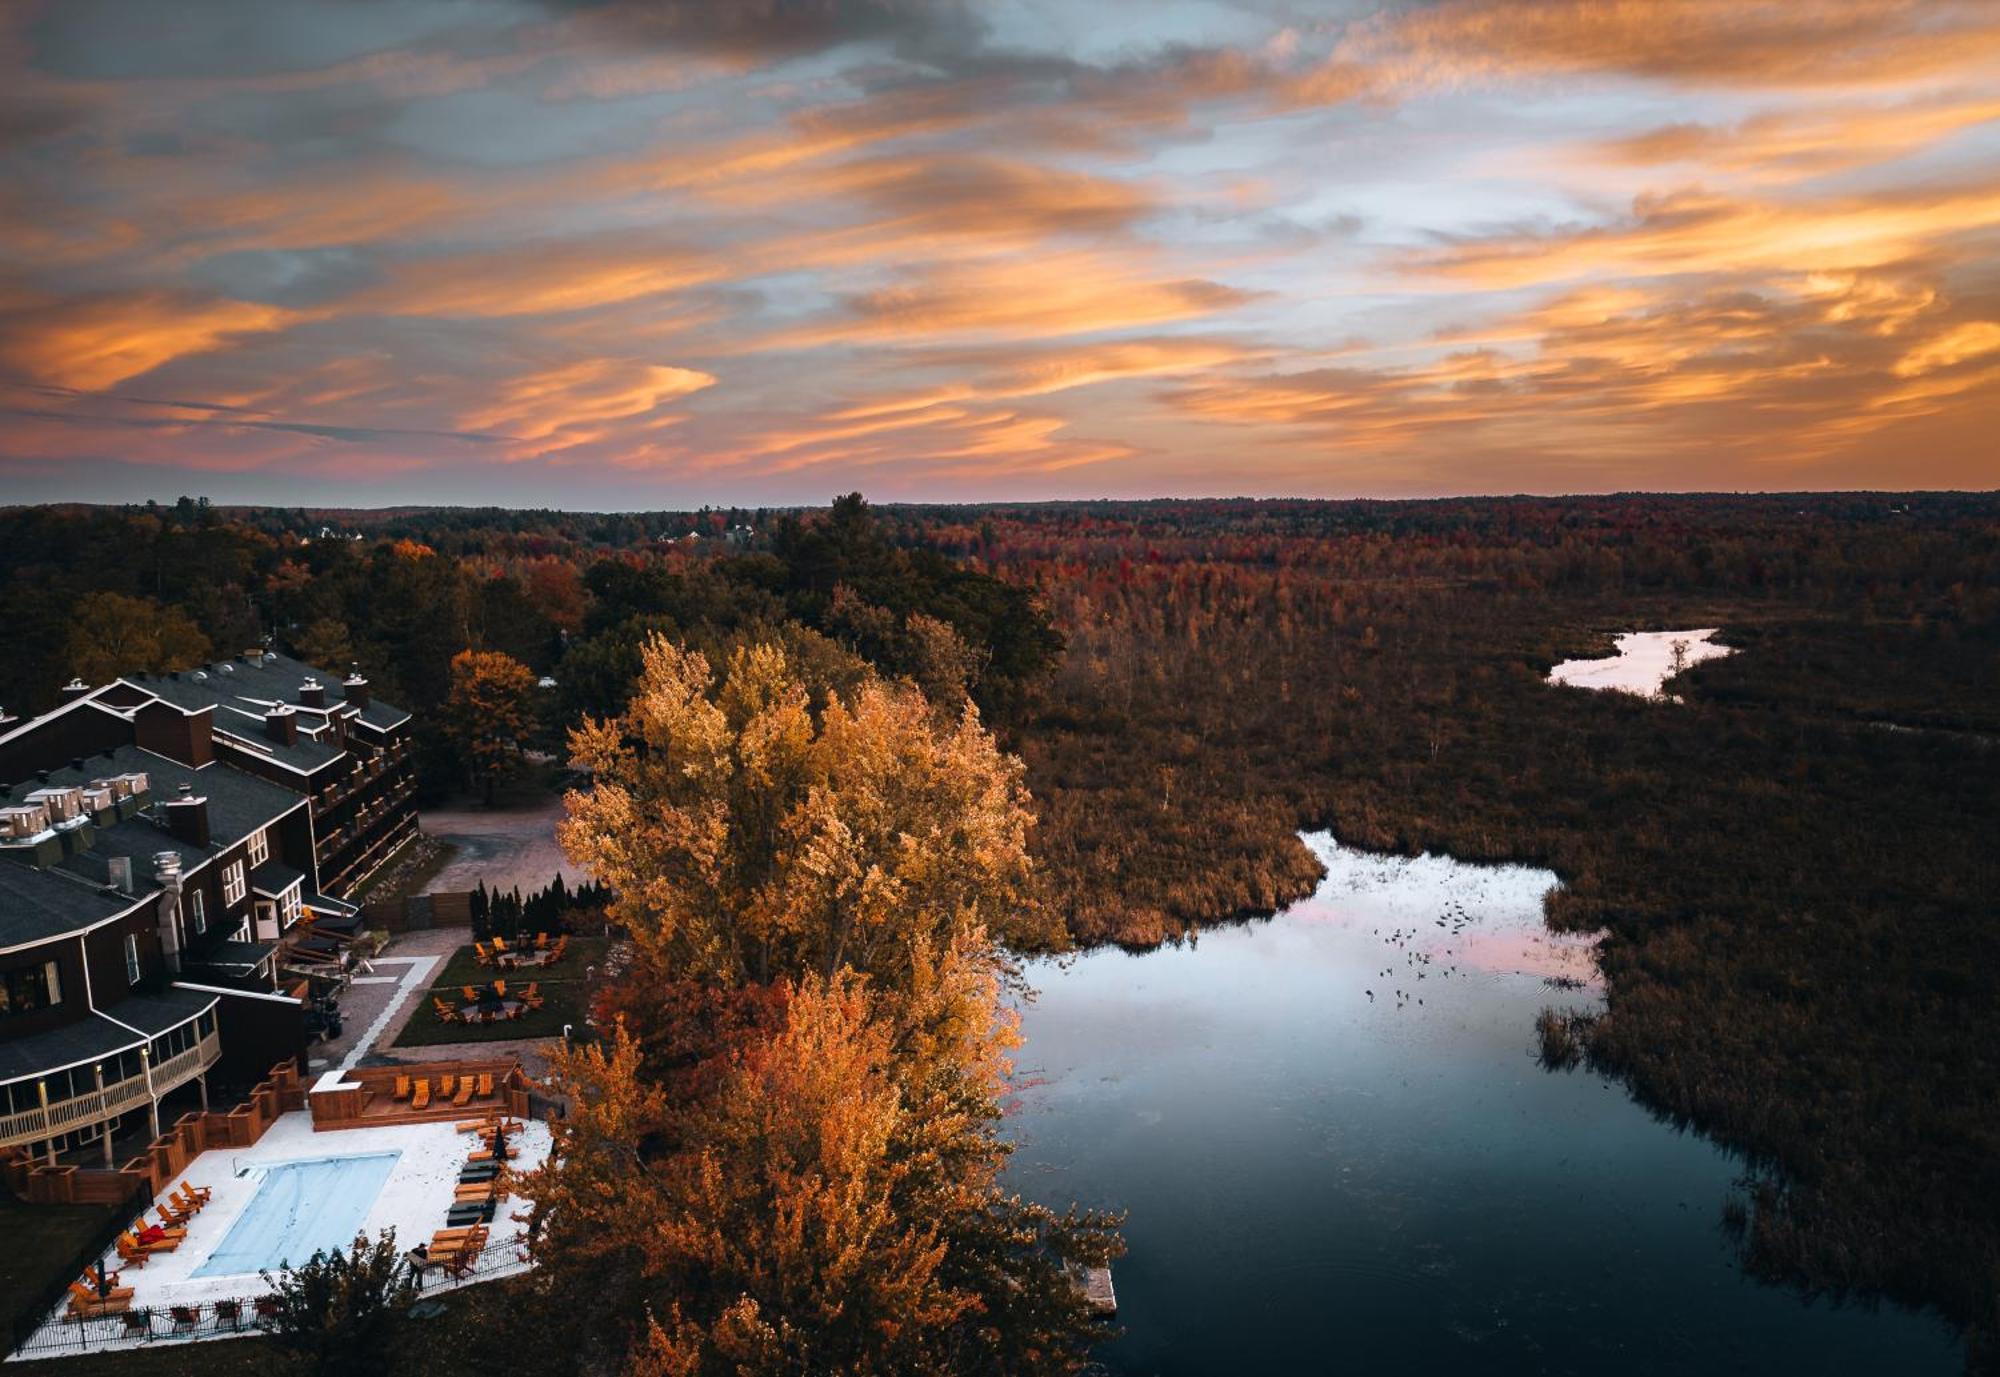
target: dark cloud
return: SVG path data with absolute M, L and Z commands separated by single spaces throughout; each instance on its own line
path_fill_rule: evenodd
M 551 9 L 603 35 L 624 42 L 752 56 L 783 55 L 823 50 L 863 41 L 889 41 L 911 51 L 946 51 L 975 40 L 983 28 L 965 5 L 952 0 L 551 0 Z

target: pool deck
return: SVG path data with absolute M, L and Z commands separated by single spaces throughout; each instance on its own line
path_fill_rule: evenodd
M 407 1251 L 444 1226 L 460 1171 L 478 1140 L 450 1122 L 403 1124 L 315 1133 L 310 1113 L 302 1111 L 281 1115 L 251 1148 L 209 1150 L 194 1158 L 176 1183 L 210 1188 L 211 1202 L 188 1222 L 188 1236 L 177 1251 L 152 1255 L 143 1267 L 125 1267 L 119 1285 L 133 1287 L 132 1308 L 162 1312 L 174 1305 L 211 1307 L 216 1300 L 241 1299 L 247 1315 L 252 1300 L 269 1289 L 257 1273 L 197 1277 L 193 1274 L 222 1242 L 263 1184 L 262 1167 L 288 1162 L 395 1152 L 400 1154 L 361 1226 L 369 1237 L 394 1227 L 399 1245 Z M 516 1252 L 524 1228 L 512 1215 L 526 1210 L 526 1201 L 510 1195 L 503 1200 L 492 1223 L 487 1255 Z M 21 1356 L 55 1357 L 65 1339 L 77 1350 L 86 1340 L 59 1308 Z M 527 1120 L 510 1140 L 517 1152 L 515 1169 L 531 1170 L 547 1158 L 551 1141 L 547 1125 Z M 145 1340 L 120 1340 L 117 1320 L 97 1320 L 87 1324 L 89 1350 L 133 1346 Z

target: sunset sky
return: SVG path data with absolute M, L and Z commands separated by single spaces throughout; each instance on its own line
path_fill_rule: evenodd
M 174 497 L 295 504 L 498 503 L 602 508 L 812 502 L 858 487 L 879 500 L 2000 486 L 2000 4 L 1990 0 L 1460 0 L 1403 4 L 1251 1 L 584 0 L 55 0 L 0 10 L 0 501 Z

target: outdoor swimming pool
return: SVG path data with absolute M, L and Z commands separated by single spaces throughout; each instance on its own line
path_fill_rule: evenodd
M 221 1243 L 191 1274 L 196 1277 L 248 1274 L 277 1269 L 287 1261 L 302 1263 L 316 1251 L 348 1247 L 363 1225 L 401 1155 L 399 1151 L 281 1163 L 265 1168 L 261 1185 Z

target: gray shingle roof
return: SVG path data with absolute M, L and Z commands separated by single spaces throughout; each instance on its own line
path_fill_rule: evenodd
M 245 724 L 251 725 L 251 735 L 260 735 L 263 708 L 271 702 L 284 702 L 298 707 L 300 691 L 309 677 L 320 682 L 328 710 L 344 706 L 343 684 L 347 673 L 317 668 L 276 652 L 266 652 L 256 664 L 244 657 L 212 664 L 198 671 L 185 671 L 177 675 L 130 676 L 132 682 L 178 706 L 189 708 L 217 705 L 216 726 L 241 733 Z M 388 729 L 408 720 L 409 713 L 388 703 L 373 701 L 359 713 L 362 721 L 375 728 Z M 258 720 L 254 725 L 238 715 L 232 726 L 227 706 L 256 712 Z M 315 710 L 302 707 L 301 714 L 312 714 Z
M 157 1036 L 198 1015 L 218 1002 L 219 995 L 170 986 L 154 994 L 131 994 L 104 1009 L 109 1016 L 150 1036 Z
M 100 1060 L 140 1044 L 143 1039 L 98 1014 L 42 1033 L 0 1042 L 0 1083 L 36 1076 L 68 1066 Z
M 150 793 L 155 800 L 174 797 L 183 782 L 207 801 L 212 845 L 198 849 L 173 837 L 166 829 L 138 816 L 94 829 L 89 851 L 52 870 L 40 871 L 13 859 L 0 859 L 0 948 L 49 940 L 87 927 L 130 908 L 138 897 L 157 892 L 154 856 L 167 850 L 179 855 L 184 872 L 192 869 L 304 803 L 302 795 L 218 761 L 198 770 L 128 745 L 50 773 L 50 785 L 76 785 L 98 777 L 138 771 L 148 774 Z M 104 859 L 121 856 L 131 858 L 136 896 L 103 893 Z
M 137 897 L 114 893 L 108 895 L 80 880 L 38 869 L 11 859 L 0 859 L 0 949 L 46 941 L 116 916 L 140 901 Z

